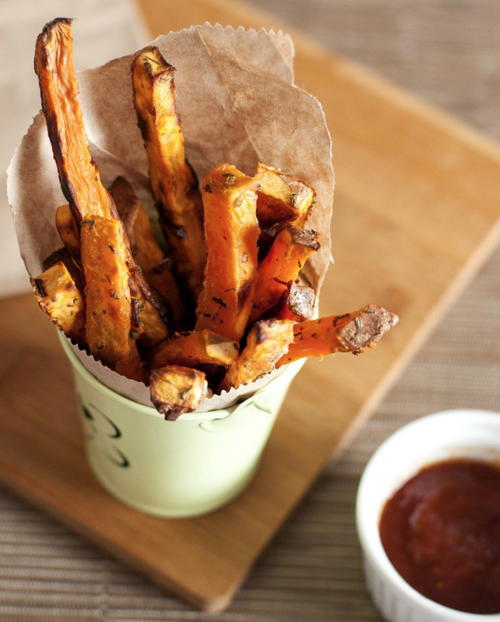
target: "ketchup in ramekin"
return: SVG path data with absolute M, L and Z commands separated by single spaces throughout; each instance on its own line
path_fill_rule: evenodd
M 402 486 L 385 504 L 379 524 L 381 541 L 389 559 L 401 576 L 420 593 L 440 604 L 465 612 L 487 614 L 500 612 L 500 469 L 492 464 L 470 459 L 452 459 L 432 464 L 424 468 Z

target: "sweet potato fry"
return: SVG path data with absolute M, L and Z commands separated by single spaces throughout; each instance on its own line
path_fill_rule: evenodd
M 150 389 L 151 399 L 157 410 L 164 415 L 167 420 L 175 420 L 181 414 L 194 411 L 202 400 L 207 395 L 208 387 L 205 374 L 198 370 L 186 367 L 174 365 L 169 365 L 150 371 Z
M 81 292 L 63 261 L 58 261 L 31 280 L 36 299 L 40 307 L 49 317 L 54 324 L 68 336 L 81 345 L 85 345 L 85 301 Z
M 230 165 L 224 164 L 219 166 L 206 176 L 202 184 L 202 193 L 205 212 L 205 234 L 208 252 L 204 284 L 198 303 L 196 329 L 208 328 L 234 341 L 239 341 L 244 332 L 252 305 L 252 298 L 251 294 L 257 271 L 257 242 L 259 230 L 256 214 L 256 197 L 253 180 Z
M 168 275 L 162 273 L 163 278 L 160 283 L 160 277 L 156 275 L 150 280 L 147 273 L 143 277 L 137 270 L 134 264 L 130 261 L 129 252 L 125 239 L 120 243 L 126 246 L 125 251 L 127 255 L 127 264 L 130 274 L 136 276 L 130 282 L 131 292 L 132 316 L 133 323 L 132 330 L 144 345 L 153 345 L 165 339 L 168 333 L 164 322 L 161 318 L 162 308 L 162 303 L 151 293 L 148 285 L 163 285 L 163 282 L 168 283 Z M 61 237 L 69 252 L 76 260 L 80 261 L 80 233 L 68 205 L 59 207 L 56 213 L 56 224 Z M 176 286 L 171 276 L 169 294 Z M 178 294 L 176 288 L 172 295 Z M 158 291 L 162 296 L 165 291 Z M 172 302 L 169 297 L 168 303 Z
M 314 190 L 305 183 L 295 179 L 284 173 L 259 162 L 254 178 L 257 184 L 257 214 L 261 228 L 267 228 L 278 222 L 291 222 L 298 227 L 302 226 L 307 217 L 309 209 L 314 199 Z
M 55 216 L 56 226 L 58 230 L 61 240 L 67 249 L 71 256 L 78 260 L 80 257 L 80 239 L 79 230 L 70 208 L 68 204 L 58 206 Z
M 287 225 L 276 237 L 268 254 L 259 265 L 257 279 L 253 294 L 253 303 L 249 323 L 251 324 L 258 319 L 268 310 L 275 305 L 287 290 L 288 283 L 296 280 L 299 273 L 310 255 L 319 248 L 316 231 L 299 229 L 292 225 Z
M 236 387 L 251 382 L 260 376 L 273 370 L 277 361 L 281 359 L 287 351 L 294 338 L 293 321 L 272 319 L 258 321 L 249 332 L 246 345 L 241 354 L 229 368 L 221 386 L 222 389 L 228 390 L 232 387 Z
M 131 336 L 131 300 L 126 250 L 121 241 L 121 223 L 117 220 L 96 217 L 81 222 L 81 257 L 86 279 L 85 293 L 86 301 L 86 339 L 91 353 L 98 359 L 113 369 L 119 368 L 128 370 L 127 376 L 138 379 L 142 377 L 142 367 L 135 343 Z
M 93 161 L 88 147 L 78 95 L 78 89 L 73 62 L 72 45 L 71 19 L 57 18 L 45 25 L 37 39 L 35 55 L 35 70 L 39 78 L 42 105 L 57 167 L 62 190 L 78 223 L 88 216 L 112 217 L 113 208 L 109 195 L 100 180 L 99 172 Z
M 160 219 L 174 264 L 176 270 L 185 281 L 188 289 L 196 301 L 202 284 L 206 255 L 203 231 L 201 201 L 194 176 L 185 159 L 184 141 L 175 105 L 174 68 L 164 60 L 157 48 L 149 47 L 139 52 L 135 57 L 132 64 L 132 78 L 135 107 L 149 162 L 149 173 L 153 194 L 160 212 Z
M 280 319 L 288 319 L 300 322 L 311 318 L 314 311 L 315 294 L 313 288 L 300 284 L 297 280 L 289 283 L 276 312 L 276 317 Z
M 124 177 L 118 177 L 114 181 L 109 190 L 125 228 L 130 242 L 131 250 L 135 260 L 143 271 L 145 279 L 150 287 L 154 288 L 162 297 L 168 306 L 169 314 L 175 326 L 181 326 L 185 313 L 184 307 L 176 281 L 171 269 L 172 261 L 166 257 L 157 240 L 148 215 L 138 198 L 129 182 Z
M 115 203 L 119 215 L 125 227 L 130 243 L 131 250 L 135 259 L 145 274 L 163 261 L 165 256 L 156 239 L 149 217 L 130 184 L 124 177 L 117 177 L 108 189 Z
M 174 327 L 178 329 L 182 328 L 185 324 L 187 318 L 184 304 L 176 281 L 171 268 L 171 259 L 165 258 L 162 262 L 145 274 L 149 285 L 157 291 L 168 304 L 170 315 L 170 320 Z
M 87 142 L 78 95 L 78 90 L 73 63 L 71 19 L 59 18 L 47 24 L 37 39 L 35 58 L 35 70 L 39 79 L 43 109 L 62 188 L 70 206 L 75 221 L 79 227 L 82 220 L 98 218 L 117 219 L 118 215 L 111 197 L 101 182 L 99 172 L 91 157 Z M 149 289 L 141 271 L 132 259 L 127 237 L 121 222 L 120 234 L 116 241 L 116 248 L 120 247 L 118 255 L 126 254 L 133 297 L 140 316 L 140 331 L 145 341 L 154 343 L 166 337 L 168 333 L 161 310 L 160 302 Z M 89 276 L 84 265 L 84 275 L 87 286 Z
M 322 357 L 337 352 L 350 352 L 357 354 L 375 346 L 385 333 L 398 323 L 398 317 L 382 307 L 371 304 L 359 310 L 341 315 L 319 318 L 295 324 L 294 333 L 294 341 L 290 346 L 287 354 L 279 360 L 277 367 L 304 357 Z
M 236 360 L 239 351 L 238 343 L 228 339 L 207 329 L 181 334 L 176 334 L 157 346 L 153 352 L 150 362 L 151 368 L 160 367 L 169 364 L 194 367 L 205 364 L 228 366 Z
M 84 291 L 84 281 L 80 263 L 74 259 L 66 247 L 58 249 L 49 255 L 42 263 L 42 270 L 45 271 L 59 261 L 61 261 L 65 264 L 66 268 L 69 272 L 71 277 L 75 283 L 77 288 L 82 292 Z

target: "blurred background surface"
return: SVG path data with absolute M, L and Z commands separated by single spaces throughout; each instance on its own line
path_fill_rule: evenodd
M 500 317 L 500 251 L 496 251 L 449 313 L 369 421 L 336 463 L 332 463 L 261 559 L 229 610 L 213 617 L 192 610 L 41 513 L 8 494 L 0 491 L 0 620 L 122 620 L 212 620 L 250 622 L 274 620 L 364 622 L 380 620 L 365 591 L 359 550 L 354 527 L 354 497 L 361 470 L 376 446 L 396 428 L 414 418 L 441 409 L 459 407 L 499 409 Z M 500 98 L 500 3 L 496 0 L 338 0 L 253 0 L 254 5 L 303 30 L 332 50 L 359 61 L 390 80 L 458 116 L 493 138 L 500 138 L 500 116 L 497 109 Z M 90 67 L 139 47 L 148 38 L 133 4 L 127 0 L 14 1 L 0 0 L 0 44 L 4 61 L 0 76 L 0 108 L 3 132 L 0 163 L 5 170 L 13 150 L 39 106 L 37 86 L 32 68 L 33 41 L 44 22 L 58 15 L 79 17 L 75 27 L 77 68 Z M 27 289 L 10 223 L 3 182 L 0 206 L 0 295 Z

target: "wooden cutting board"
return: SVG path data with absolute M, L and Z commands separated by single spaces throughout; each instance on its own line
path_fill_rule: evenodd
M 292 31 L 297 50 L 296 69 L 297 83 L 321 98 L 333 133 L 337 182 L 334 223 L 334 252 L 336 259 L 322 293 L 323 312 L 344 312 L 374 301 L 400 314 L 401 323 L 377 349 L 360 357 L 343 356 L 308 363 L 293 386 L 272 435 L 259 472 L 247 491 L 230 505 L 210 515 L 190 520 L 165 520 L 142 515 L 116 502 L 96 483 L 85 462 L 68 368 L 51 327 L 29 296 L 0 301 L 2 344 L 0 352 L 0 479 L 1 483 L 199 608 L 218 611 L 226 606 L 255 560 L 329 460 L 367 416 L 450 303 L 473 274 L 499 237 L 500 149 L 460 123 L 414 99 L 356 65 L 327 51 Z M 140 0 L 139 6 L 153 35 L 207 20 L 232 25 L 279 27 L 272 19 L 242 5 L 222 0 Z

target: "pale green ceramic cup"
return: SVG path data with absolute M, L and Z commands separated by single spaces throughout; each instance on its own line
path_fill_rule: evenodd
M 290 384 L 304 362 L 296 361 L 265 386 L 240 403 L 228 409 L 183 415 L 178 421 L 167 421 L 154 409 L 130 400 L 106 387 L 84 368 L 64 338 L 61 338 L 63 348 L 72 365 L 79 410 L 83 426 L 87 458 L 96 478 L 111 494 L 124 503 L 146 513 L 164 517 L 188 517 L 207 513 L 229 502 L 245 488 L 256 471 L 262 452 Z

